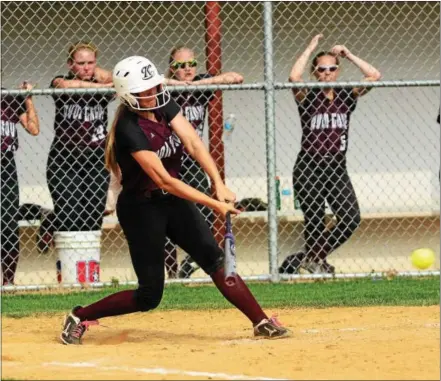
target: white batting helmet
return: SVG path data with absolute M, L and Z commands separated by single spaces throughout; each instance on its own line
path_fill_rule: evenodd
M 113 71 L 113 81 L 116 92 L 123 102 L 135 109 L 140 110 L 152 110 L 162 107 L 170 101 L 170 95 L 164 84 L 164 76 L 159 74 L 155 65 L 147 58 L 139 56 L 131 56 L 120 61 L 115 67 Z M 150 99 L 156 97 L 156 104 L 154 107 L 144 108 L 140 107 L 139 99 Z M 151 89 L 161 85 L 161 89 L 154 95 L 146 97 L 140 97 L 135 94 Z

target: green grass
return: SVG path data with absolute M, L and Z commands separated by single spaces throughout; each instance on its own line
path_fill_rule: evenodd
M 375 281 L 368 279 L 345 281 L 332 281 L 309 283 L 281 283 L 277 284 L 259 283 L 249 283 L 250 288 L 263 307 L 268 308 L 292 308 L 307 307 L 318 308 L 348 306 L 419 306 L 438 305 L 440 301 L 440 277 L 430 277 L 425 279 L 411 278 L 396 278 L 392 280 L 379 280 Z M 67 311 L 76 305 L 87 305 L 114 292 L 129 288 L 127 287 L 101 289 L 97 291 L 76 291 L 69 293 L 48 293 L 44 294 L 32 293 L 22 293 L 18 294 L 8 293 L 2 295 L 2 316 L 21 317 L 37 314 L 49 314 Z M 181 285 L 168 285 L 165 290 L 163 299 L 159 309 L 166 310 L 186 310 L 219 309 L 231 307 L 227 301 L 222 297 L 214 286 L 210 285 L 191 286 Z

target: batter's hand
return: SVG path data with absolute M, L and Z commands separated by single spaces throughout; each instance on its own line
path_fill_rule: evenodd
M 217 212 L 223 216 L 225 218 L 227 213 L 229 212 L 232 214 L 239 214 L 242 212 L 241 211 L 235 208 L 234 205 L 235 204 L 222 202 L 219 201 L 216 206 L 215 208 Z
M 236 200 L 236 195 L 230 190 L 222 183 L 220 183 L 216 185 L 216 191 L 217 199 L 222 202 L 230 202 L 234 203 Z

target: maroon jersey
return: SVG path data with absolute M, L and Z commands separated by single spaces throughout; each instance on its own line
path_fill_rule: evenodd
M 205 117 L 208 104 L 214 94 L 212 91 L 196 91 L 194 92 L 172 92 L 171 96 L 181 108 L 182 112 L 185 117 L 193 126 L 201 138 L 203 137 Z M 194 81 L 212 77 L 207 73 L 201 75 L 197 75 L 194 79 Z
M 353 93 L 352 89 L 334 89 L 334 98 L 332 101 L 327 98 L 321 89 L 311 89 L 303 101 L 297 102 L 301 120 L 302 132 L 301 150 L 313 154 L 325 155 L 328 154 L 346 153 L 348 146 L 348 133 L 351 113 L 355 110 L 356 106 L 357 100 Z
M 86 146 L 95 147 L 99 146 L 104 147 L 107 134 L 108 114 L 108 104 L 113 99 L 113 95 L 99 94 L 80 94 L 76 95 L 60 94 L 53 94 L 55 105 L 55 124 L 54 122 L 55 141 L 63 143 L 66 146 Z M 54 88 L 53 81 L 58 78 L 69 80 L 76 79 L 72 74 L 67 76 L 58 76 L 53 79 L 50 86 Z M 91 81 L 96 83 L 96 79 Z
M 172 98 L 166 105 L 154 111 L 158 122 L 148 120 L 129 110 L 125 110 L 119 119 L 116 125 L 115 138 L 115 143 L 116 157 L 122 173 L 122 182 L 123 192 L 128 193 L 141 194 L 145 191 L 159 189 L 155 183 L 145 172 L 131 154 L 138 151 L 147 150 L 156 152 L 165 168 L 172 177 L 177 178 L 181 168 L 181 158 L 183 151 L 183 146 L 179 138 L 172 130 L 169 124 L 180 111 L 179 107 Z
M 24 102 L 24 98 L 21 96 L 17 96 L 7 95 L 1 98 L 1 152 L 12 151 L 16 151 L 18 148 L 18 138 L 16 124 L 20 122 L 19 118 L 22 114 L 26 112 Z

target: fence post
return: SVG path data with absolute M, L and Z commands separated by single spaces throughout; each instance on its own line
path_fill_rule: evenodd
M 276 204 L 276 191 L 275 187 L 276 165 L 275 128 L 275 101 L 273 53 L 273 35 L 272 12 L 272 2 L 266 1 L 264 4 L 263 14 L 264 32 L 264 72 L 265 94 L 265 116 L 266 138 L 267 185 L 268 201 L 268 242 L 269 270 L 272 282 L 279 282 L 278 265 L 278 251 L 277 236 L 278 232 Z
M 216 1 L 207 1 L 204 8 L 205 12 L 205 18 L 206 66 L 207 72 L 214 76 L 218 75 L 222 72 L 221 45 L 222 35 L 221 31 L 222 25 L 222 21 L 220 17 L 221 7 L 220 3 Z M 216 164 L 218 170 L 223 181 L 225 181 L 225 157 L 224 145 L 222 140 L 223 122 L 223 98 L 222 91 L 217 90 L 213 98 L 209 103 L 208 107 L 209 145 L 209 150 Z M 224 234 L 224 224 L 220 215 L 214 211 L 214 221 L 212 230 L 217 242 L 222 245 Z M 215 195 L 215 187 L 212 183 L 212 195 Z

